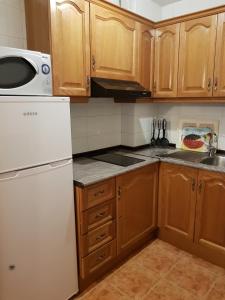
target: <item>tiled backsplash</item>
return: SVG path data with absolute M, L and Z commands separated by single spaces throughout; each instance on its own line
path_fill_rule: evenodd
M 26 34 L 25 19 L 24 0 L 0 0 L 0 45 L 5 46 L 20 48 L 26 48 Z
M 78 153 L 122 144 L 128 146 L 137 146 L 150 143 L 152 131 L 152 119 L 155 117 L 162 118 L 166 118 L 168 122 L 168 137 L 171 143 L 177 144 L 179 139 L 179 121 L 185 119 L 190 119 L 206 121 L 219 121 L 219 142 L 218 147 L 225 151 L 225 105 L 207 105 L 181 104 L 177 105 L 169 104 L 115 104 L 112 99 L 93 99 L 87 104 L 71 104 L 72 127 L 73 153 Z
M 179 139 L 178 130 L 179 125 L 179 121 L 183 119 L 191 119 L 205 121 L 207 122 L 212 121 L 219 121 L 219 139 L 218 148 L 225 151 L 225 105 L 218 105 L 212 104 L 214 105 L 186 104 L 178 104 L 180 105 L 167 104 L 158 104 L 158 117 L 166 118 L 168 121 L 168 137 L 171 142 L 177 144 Z
M 89 151 L 107 147 L 115 146 L 121 144 L 121 105 L 114 103 L 113 99 L 96 99 L 92 98 L 88 104 L 71 104 L 71 111 L 72 135 L 73 153 L 77 153 Z
M 121 139 L 122 145 L 131 146 L 137 146 L 146 144 L 150 143 L 152 128 L 151 126 L 153 118 L 157 116 L 157 106 L 154 104 L 122 104 L 121 123 L 122 124 L 121 129 Z

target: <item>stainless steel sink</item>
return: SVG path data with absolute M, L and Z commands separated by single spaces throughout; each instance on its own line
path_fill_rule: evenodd
M 205 158 L 206 158 L 208 154 L 206 153 L 202 153 L 190 151 L 188 151 L 182 150 L 184 151 L 179 151 L 169 154 L 163 154 L 158 156 L 161 157 L 171 158 L 187 161 L 195 163 L 199 163 L 200 162 Z
M 214 157 L 209 157 L 205 158 L 200 162 L 203 164 L 209 165 L 212 166 L 225 167 L 225 156 L 216 156 Z

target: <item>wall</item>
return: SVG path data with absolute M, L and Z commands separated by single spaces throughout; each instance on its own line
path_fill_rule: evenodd
M 179 126 L 179 120 L 191 119 L 203 121 L 219 121 L 219 141 L 218 148 L 225 151 L 225 105 L 207 105 L 181 104 L 177 105 L 169 104 L 159 104 L 157 113 L 159 118 L 166 118 L 168 121 L 168 137 L 171 143 L 177 144 L 179 140 L 178 130 Z
M 92 98 L 88 104 L 71 104 L 72 137 L 73 151 L 74 154 L 77 153 L 89 151 L 107 147 L 116 146 L 121 144 L 121 105 L 114 103 L 114 99 L 96 99 Z
M 121 6 L 124 8 L 134 12 L 142 16 L 152 20 L 155 21 L 159 21 L 161 18 L 161 6 L 154 1 L 152 0 L 121 0 Z M 107 0 L 107 1 L 117 5 L 119 5 L 119 0 Z
M 162 5 L 161 17 L 162 19 L 166 19 L 174 17 L 181 15 L 198 11 L 222 5 L 225 5 L 225 0 L 183 0 L 178 2 L 177 2 L 163 6 Z
M 121 141 L 122 145 L 131 146 L 138 146 L 150 143 L 151 136 L 152 130 L 152 122 L 153 118 L 157 116 L 158 112 L 157 105 L 153 104 L 122 104 L 121 123 Z
M 0 45 L 5 46 L 21 48 L 26 48 L 26 34 L 25 21 L 24 4 L 24 0 L 0 0 Z

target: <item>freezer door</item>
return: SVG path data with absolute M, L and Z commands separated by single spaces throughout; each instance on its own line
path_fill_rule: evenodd
M 64 161 L 62 162 L 17 172 L 13 172 L 0 175 L 0 300 L 65 300 L 78 292 L 75 222 L 72 173 L 72 166 L 71 161 Z
M 71 133 L 70 110 L 68 98 L 46 97 L 0 97 L 0 135 L 1 139 L 0 148 L 0 173 L 11 171 L 44 164 L 51 162 L 72 157 L 71 142 Z

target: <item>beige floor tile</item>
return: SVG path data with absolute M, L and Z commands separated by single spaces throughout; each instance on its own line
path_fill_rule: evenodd
M 79 299 L 82 300 L 130 300 L 130 298 L 126 296 L 120 291 L 111 285 L 107 284 L 103 283 L 98 285 L 89 292 Z
M 181 258 L 183 258 L 186 263 L 189 264 L 194 265 L 198 265 L 205 268 L 211 272 L 220 275 L 225 275 L 225 269 L 223 269 L 223 268 L 213 264 L 195 256 L 190 254 L 186 252 L 184 252 L 181 254 Z
M 179 254 L 174 254 L 173 250 L 172 253 L 164 247 L 157 246 L 157 247 L 150 248 L 146 250 L 145 250 L 141 253 L 139 255 L 136 259 L 137 262 L 141 265 L 155 272 L 159 272 L 161 275 L 166 274 L 177 261 L 179 257 Z
M 163 280 L 158 283 L 143 299 L 144 300 L 199 300 L 192 294 L 183 289 L 178 287 L 174 284 L 163 279 Z
M 207 269 L 206 268 L 194 263 L 189 261 L 188 259 L 184 258 L 179 261 L 172 270 L 167 274 L 166 278 L 171 281 L 175 283 L 179 286 L 195 294 L 199 297 L 202 297 L 207 294 L 215 281 L 217 274 L 213 273 Z
M 139 299 L 145 295 L 159 279 L 159 278 L 158 274 L 141 266 L 133 261 L 129 262 L 120 269 L 115 275 L 111 277 L 111 284 L 125 294 L 132 298 L 135 297 L 135 299 Z

